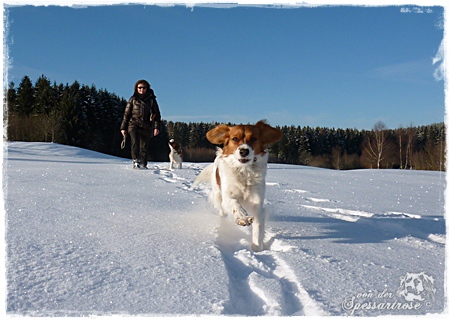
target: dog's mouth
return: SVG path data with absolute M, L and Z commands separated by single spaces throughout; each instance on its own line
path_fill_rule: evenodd
M 237 160 L 241 163 L 247 163 L 251 161 L 250 159 L 244 159 L 246 158 L 242 159 Z

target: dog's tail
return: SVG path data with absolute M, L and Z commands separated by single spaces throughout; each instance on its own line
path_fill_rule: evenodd
M 211 183 L 211 176 L 213 172 L 214 164 L 214 162 L 203 169 L 202 172 L 198 175 L 193 184 L 192 187 L 193 188 L 197 187 L 200 183 Z

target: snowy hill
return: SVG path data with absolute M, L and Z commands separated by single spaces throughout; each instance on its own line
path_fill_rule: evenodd
M 191 183 L 206 164 L 185 163 L 182 170 L 168 171 L 169 163 L 150 163 L 150 170 L 132 170 L 130 161 L 55 143 L 4 143 L 4 189 L 7 221 L 6 232 L 7 314 L 44 316 L 121 315 L 287 315 L 324 316 L 348 315 L 369 316 L 397 314 L 412 315 L 443 312 L 446 304 L 445 287 L 445 237 L 444 202 L 445 174 L 437 172 L 390 170 L 335 171 L 301 166 L 270 164 L 267 177 L 267 204 L 269 211 L 266 242 L 270 249 L 256 254 L 249 249 L 250 228 L 236 226 L 230 218 L 220 218 L 207 201 L 207 186 L 192 190 Z

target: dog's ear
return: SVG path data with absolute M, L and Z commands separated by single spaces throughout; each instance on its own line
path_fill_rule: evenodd
M 207 132 L 206 136 L 209 141 L 214 144 L 218 144 L 219 145 L 224 143 L 229 136 L 230 129 L 227 125 L 223 124 L 217 126 L 213 129 Z
M 254 125 L 260 129 L 260 135 L 262 142 L 262 144 L 264 147 L 270 144 L 272 144 L 278 142 L 282 137 L 282 133 L 279 129 L 271 127 L 271 126 L 267 124 L 265 120 L 260 120 Z

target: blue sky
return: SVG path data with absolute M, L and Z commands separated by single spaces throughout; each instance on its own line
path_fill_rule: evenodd
M 42 73 L 53 82 L 71 84 L 76 80 L 83 84 L 105 89 L 127 99 L 132 95 L 134 83 L 139 79 L 147 79 L 155 90 L 163 118 L 170 121 L 252 123 L 265 118 L 270 124 L 338 128 L 371 129 L 379 119 L 390 128 L 413 125 L 424 125 L 444 121 L 445 105 L 444 81 L 433 76 L 440 63 L 432 64 L 438 54 L 444 31 L 443 7 L 383 6 L 337 6 L 278 8 L 241 6 L 231 8 L 139 5 L 109 5 L 80 8 L 19 6 L 6 8 L 8 25 L 6 41 L 9 57 L 8 80 L 18 85 L 25 74 L 35 81 Z

